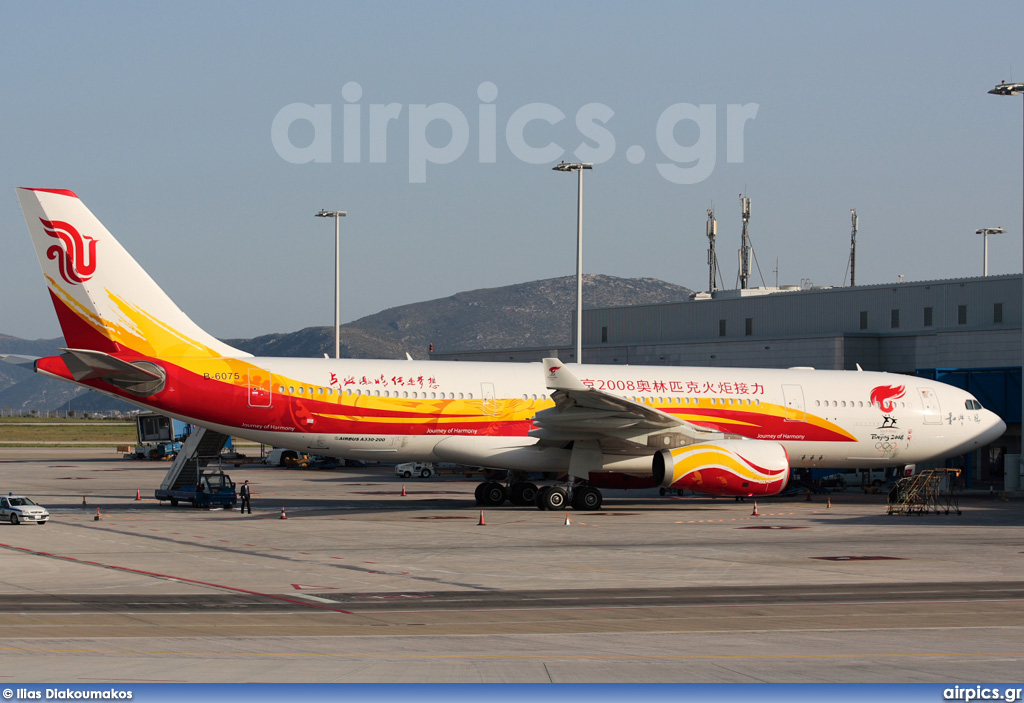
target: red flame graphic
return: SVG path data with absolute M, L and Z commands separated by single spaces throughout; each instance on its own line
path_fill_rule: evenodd
M 47 257 L 52 260 L 56 258 L 61 276 L 68 284 L 75 285 L 91 279 L 96 269 L 96 248 L 97 242 L 94 238 L 82 235 L 71 225 L 62 221 L 51 221 L 40 218 L 47 234 L 61 242 L 64 246 L 54 245 L 47 249 Z
M 549 368 L 549 374 L 553 376 L 554 376 L 557 371 L 563 367 L 561 366 L 554 366 Z
M 894 408 L 893 400 L 903 397 L 905 393 L 905 386 L 881 386 L 874 388 L 871 392 L 870 397 L 871 403 L 877 403 L 885 413 L 891 412 Z

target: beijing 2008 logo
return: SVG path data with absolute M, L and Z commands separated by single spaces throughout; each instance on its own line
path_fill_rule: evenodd
M 40 218 L 47 235 L 59 240 L 63 246 L 53 245 L 47 249 L 47 257 L 52 260 L 56 258 L 61 276 L 68 284 L 75 285 L 91 279 L 96 269 L 96 248 L 97 242 L 94 238 L 82 235 L 71 225 L 62 221 L 51 221 Z

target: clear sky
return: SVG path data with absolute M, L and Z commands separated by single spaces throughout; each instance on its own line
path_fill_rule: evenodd
M 1003 225 L 1009 233 L 990 239 L 990 274 L 1021 272 L 1022 100 L 985 94 L 999 80 L 1024 80 L 1024 52 L 1017 37 L 1024 22 L 1024 3 L 1014 2 L 662 2 L 346 2 L 0 3 L 0 183 L 0 333 L 35 339 L 59 334 L 13 187 L 24 186 L 73 189 L 188 315 L 217 337 L 244 337 L 333 323 L 333 222 L 312 217 L 320 208 L 342 209 L 342 320 L 471 289 L 570 275 L 575 271 L 576 176 L 550 170 L 559 161 L 594 160 L 584 179 L 584 271 L 626 277 L 654 277 L 696 289 L 707 288 L 705 212 L 714 202 L 719 222 L 718 252 L 727 288 L 735 287 L 741 191 L 752 199 L 751 235 L 765 282 L 787 284 L 842 285 L 849 255 L 850 207 L 859 213 L 857 282 L 863 284 L 981 275 L 982 243 L 976 228 Z

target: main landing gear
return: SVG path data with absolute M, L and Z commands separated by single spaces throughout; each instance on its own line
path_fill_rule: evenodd
M 487 481 L 478 485 L 475 494 L 477 504 L 483 506 L 500 506 L 508 499 L 513 505 L 522 506 L 535 505 L 540 510 L 562 510 L 570 506 L 576 510 L 587 511 L 599 510 L 604 500 L 600 490 L 595 487 L 583 484 L 568 487 L 558 486 L 548 486 L 541 488 L 530 482 L 524 481 L 515 481 L 507 486 L 496 481 Z

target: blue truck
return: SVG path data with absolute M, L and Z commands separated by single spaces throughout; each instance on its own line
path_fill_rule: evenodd
M 168 500 L 172 506 L 176 506 L 181 502 L 190 503 L 193 507 L 208 508 L 216 506 L 220 506 L 231 509 L 237 502 L 237 494 L 234 482 L 221 470 L 209 471 L 199 469 L 197 481 L 169 489 L 157 489 L 154 496 L 161 501 Z

